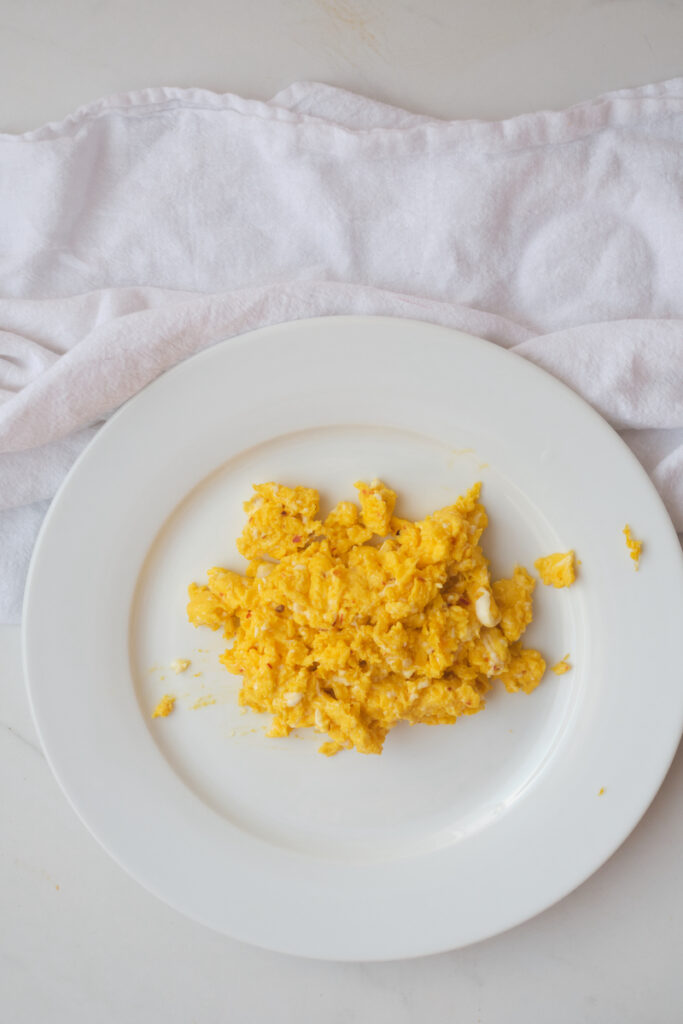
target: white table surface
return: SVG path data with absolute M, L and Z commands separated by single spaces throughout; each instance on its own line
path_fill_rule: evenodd
M 612 860 L 571 896 L 535 919 L 503 935 L 459 952 L 404 963 L 343 965 L 298 960 L 253 949 L 192 924 L 141 889 L 112 862 L 76 819 L 46 765 L 30 716 L 23 684 L 18 627 L 0 627 L 0 988 L 3 1020 L 17 1024 L 119 1024 L 204 1024 L 208 1022 L 324 1022 L 522 1024 L 675 1024 L 683 1020 L 683 812 L 683 757 L 680 753 L 647 816 Z M 264 0 L 247 4 L 240 0 L 5 0 L 0 11 L 0 130 L 19 131 L 36 127 L 104 94 L 153 85 L 194 85 L 266 98 L 295 79 L 319 79 L 419 111 L 445 117 L 500 117 L 540 107 L 561 107 L 612 89 L 683 74 L 683 2 L 676 0 Z

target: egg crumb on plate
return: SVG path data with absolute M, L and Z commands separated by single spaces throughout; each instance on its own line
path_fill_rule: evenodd
M 192 706 L 192 710 L 196 710 L 212 705 L 216 704 L 216 697 L 209 695 L 205 695 L 198 698 Z
M 191 663 L 189 659 L 176 659 L 170 663 L 170 667 L 176 674 L 180 674 L 187 670 Z
M 631 559 L 634 561 L 634 567 L 636 571 L 638 570 L 642 547 L 642 542 L 633 537 L 629 524 L 626 524 L 622 532 L 626 539 L 626 544 L 630 554 Z
M 559 552 L 537 559 L 534 564 L 543 583 L 558 588 L 568 587 L 574 583 L 576 578 L 574 551 L 570 550 L 566 552 Z
M 510 578 L 493 581 L 479 541 L 488 521 L 478 483 L 454 503 L 417 522 L 394 516 L 395 493 L 378 480 L 356 483 L 361 506 L 345 500 L 319 519 L 319 492 L 300 486 L 291 488 L 273 482 L 254 485 L 254 496 L 243 505 L 248 519 L 236 547 L 249 562 L 244 576 L 219 566 L 208 570 L 208 585 L 189 584 L 188 616 L 193 625 L 222 630 L 230 645 L 220 659 L 229 672 L 242 676 L 239 704 L 275 715 L 268 735 L 279 738 L 302 726 L 328 735 L 320 750 L 328 756 L 351 746 L 364 753 L 381 753 L 386 734 L 400 721 L 437 725 L 455 722 L 459 717 L 482 710 L 493 679 L 499 679 L 508 691 L 530 693 L 539 683 L 547 667 L 539 651 L 523 647 L 519 639 L 532 619 L 532 595 L 536 581 L 518 565 Z
M 176 697 L 168 694 L 162 697 L 152 714 L 152 718 L 167 717 L 174 709 Z
M 572 667 L 568 660 L 570 654 L 565 654 L 563 658 L 553 666 L 551 670 L 557 675 L 562 675 L 569 671 Z

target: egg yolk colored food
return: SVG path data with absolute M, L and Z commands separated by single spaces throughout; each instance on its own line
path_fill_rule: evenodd
M 364 753 L 380 753 L 388 731 L 400 721 L 435 725 L 455 722 L 459 717 L 481 711 L 493 679 L 499 679 L 508 691 L 530 693 L 542 679 L 546 665 L 538 651 L 523 647 L 519 639 L 532 619 L 533 578 L 523 567 L 516 567 L 511 577 L 493 582 L 479 541 L 488 521 L 477 484 L 455 502 L 417 523 L 395 516 L 396 494 L 379 481 L 356 484 L 360 505 L 345 500 L 320 519 L 318 493 L 312 489 L 267 483 L 254 486 L 255 495 L 244 505 L 247 521 L 236 547 L 248 561 L 245 576 L 218 566 L 209 570 L 207 585 L 190 584 L 188 614 L 191 623 L 223 631 L 230 644 L 220 659 L 229 672 L 243 676 L 239 704 L 274 716 L 269 736 L 286 736 L 294 729 L 308 726 L 329 737 L 319 750 L 328 755 L 351 746 Z
M 634 567 L 637 572 L 639 567 L 639 563 L 642 547 L 642 542 L 634 538 L 631 532 L 630 526 L 627 523 L 622 531 L 625 536 L 627 547 L 630 553 L 630 557 L 634 562 Z
M 557 675 L 562 675 L 569 671 L 572 667 L 568 660 L 569 658 L 569 654 L 566 654 L 561 660 L 552 667 L 552 671 Z
M 166 694 L 160 701 L 156 707 L 152 715 L 152 718 L 167 717 L 174 709 L 176 699 L 175 696 Z
M 576 576 L 574 550 L 563 553 L 556 553 L 537 559 L 534 564 L 544 584 L 553 586 L 557 588 L 567 587 L 574 583 Z

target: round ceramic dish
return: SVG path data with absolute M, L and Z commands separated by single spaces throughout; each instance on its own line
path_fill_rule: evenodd
M 453 948 L 490 936 L 536 914 L 572 890 L 607 859 L 642 816 L 667 771 L 681 734 L 683 693 L 676 670 L 683 608 L 681 553 L 672 525 L 646 474 L 615 433 L 573 392 L 531 364 L 485 341 L 423 323 L 376 318 L 331 318 L 276 326 L 217 345 L 166 374 L 118 411 L 80 458 L 51 507 L 35 550 L 26 597 L 24 631 L 26 669 L 35 719 L 51 766 L 79 816 L 112 856 L 138 881 L 181 912 L 244 941 L 305 956 L 357 960 L 407 957 Z M 379 758 L 346 751 L 328 760 L 315 752 L 319 736 L 266 739 L 262 716 L 239 713 L 238 682 L 217 664 L 221 637 L 191 628 L 185 617 L 186 586 L 215 564 L 243 567 L 234 545 L 252 483 L 271 479 L 319 488 L 325 505 L 354 495 L 352 481 L 376 475 L 398 491 L 400 514 L 418 517 L 448 503 L 479 478 L 491 522 L 483 543 L 498 576 L 545 553 L 574 547 L 581 562 L 578 581 L 569 591 L 537 586 L 535 621 L 525 637 L 553 663 L 569 652 L 572 672 L 547 678 L 531 696 L 494 689 L 486 711 L 449 727 L 396 727 Z M 640 571 L 635 573 L 621 532 L 626 520 L 645 542 Z M 151 709 L 166 691 L 177 695 L 176 711 L 166 719 L 151 720 Z M 168 668 L 177 657 L 192 661 L 181 676 Z

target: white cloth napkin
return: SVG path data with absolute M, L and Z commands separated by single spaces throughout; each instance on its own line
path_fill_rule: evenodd
M 654 86 L 614 93 L 563 112 L 541 112 L 498 122 L 448 122 L 417 116 L 330 87 L 299 82 L 266 104 L 200 90 L 155 89 L 107 98 L 39 130 L 0 140 L 0 621 L 18 620 L 26 568 L 37 529 L 53 494 L 79 451 L 116 407 L 169 366 L 217 340 L 275 322 L 325 314 L 360 313 L 406 316 L 458 327 L 515 350 L 560 377 L 590 401 L 622 434 L 649 471 L 679 529 L 683 529 L 683 78 Z

